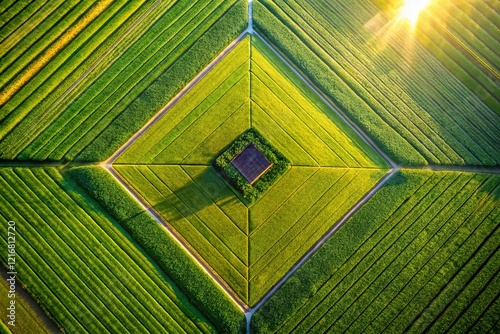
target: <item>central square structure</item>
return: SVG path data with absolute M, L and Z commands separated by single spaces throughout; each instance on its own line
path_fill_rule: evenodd
M 259 198 L 287 171 L 290 164 L 288 159 L 275 148 L 254 128 L 250 128 L 239 137 L 224 151 L 213 162 L 214 166 L 222 175 L 244 198 L 247 204 L 254 202 Z
M 245 178 L 250 184 L 253 184 L 273 165 L 256 146 L 251 142 L 243 151 L 233 158 L 232 163 Z

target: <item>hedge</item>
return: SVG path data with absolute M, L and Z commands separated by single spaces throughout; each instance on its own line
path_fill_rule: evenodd
M 289 160 L 277 150 L 259 133 L 255 129 L 251 128 L 244 133 L 235 141 L 218 157 L 214 161 L 214 166 L 243 196 L 248 202 L 252 203 L 262 196 L 288 169 L 290 164 Z M 254 144 L 269 161 L 273 163 L 272 167 L 263 174 L 253 185 L 249 183 L 231 162 L 234 157 L 245 149 L 250 143 Z
M 159 223 L 150 216 L 117 182 L 111 174 L 98 167 L 75 167 L 70 170 L 71 175 L 127 230 L 138 243 L 159 265 L 168 275 L 184 292 L 195 306 L 223 333 L 236 333 L 243 332 L 245 327 L 245 320 L 242 312 L 222 290 L 184 250 L 173 237 L 166 233 Z

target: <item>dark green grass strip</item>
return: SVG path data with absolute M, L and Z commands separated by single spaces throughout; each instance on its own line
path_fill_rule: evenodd
M 498 264 L 479 276 L 475 274 L 482 265 L 494 253 L 499 244 L 488 236 L 498 234 L 493 223 L 497 217 L 499 178 L 495 175 L 451 173 L 436 173 L 404 171 L 398 174 L 339 230 L 310 261 L 296 273 L 268 303 L 253 316 L 253 328 L 258 332 L 348 331 L 353 333 L 391 331 L 399 332 L 408 330 L 420 332 L 426 326 L 407 327 L 417 315 L 428 321 L 449 322 L 433 309 L 439 305 L 463 305 L 449 308 L 456 314 L 470 314 L 474 323 L 485 310 L 483 304 L 475 304 L 476 295 L 484 299 L 486 304 L 494 303 L 496 295 L 494 286 L 487 283 L 493 281 L 498 269 Z M 457 299 L 455 293 L 460 292 L 460 287 L 464 287 L 466 292 Z M 349 233 L 349 239 L 341 239 L 345 233 Z M 287 305 L 286 310 L 278 309 L 280 305 Z M 491 290 L 494 294 L 478 293 Z M 425 306 L 431 302 L 436 306 Z M 482 326 L 493 326 L 491 322 Z
M 76 292 L 76 298 L 73 302 L 62 295 L 58 296 L 79 319 L 85 318 L 84 308 L 78 306 L 79 300 L 111 331 L 117 330 L 123 324 L 122 330 L 144 326 L 143 329 L 156 330 L 166 327 L 179 330 L 183 328 L 189 332 L 207 331 L 208 327 L 201 322 L 197 326 L 184 315 L 184 311 L 196 321 L 196 313 L 178 305 L 183 301 L 179 291 L 174 292 L 157 273 L 153 266 L 149 265 L 149 277 L 146 271 L 141 271 L 130 257 L 126 256 L 121 249 L 130 247 L 123 236 L 102 246 L 94 241 L 93 234 L 106 233 L 96 226 L 96 222 L 89 219 L 81 208 L 46 174 L 45 170 L 36 170 L 32 173 L 25 169 L 18 169 L 13 173 L 2 173 L 12 182 L 17 177 L 21 183 L 17 182 L 17 188 L 23 196 L 28 195 L 36 210 L 32 212 L 29 206 L 24 206 L 24 210 L 34 213 L 25 219 L 33 223 L 31 229 L 22 228 L 23 236 L 39 254 L 40 246 L 44 248 L 44 261 L 55 270 L 68 286 Z M 70 319 L 63 318 L 54 310 L 49 310 L 65 327 Z M 37 185 L 34 196 L 23 184 L 25 183 Z M 36 223 L 35 217 L 42 217 L 55 224 Z M 136 254 L 136 261 L 145 262 L 140 255 Z M 101 215 L 99 225 L 107 226 Z M 30 265 L 36 267 L 38 262 L 27 261 Z M 132 274 L 137 278 L 146 275 L 144 279 L 126 277 Z M 119 321 L 120 317 L 126 316 L 127 312 L 134 312 Z M 47 190 L 56 197 L 50 199 Z M 82 227 L 90 223 L 90 230 Z M 52 240 L 52 244 L 48 245 L 45 240 Z M 52 175 L 62 181 L 58 174 Z M 52 285 L 51 289 L 57 289 L 57 285 Z M 109 254 L 104 248 L 111 249 Z M 112 246 L 119 239 L 118 245 Z M 102 306 L 94 305 L 95 301 Z M 64 219 L 65 225 L 59 219 Z M 114 268 L 113 272 L 108 268 Z M 169 310 L 170 314 L 164 311 Z
M 110 174 L 98 167 L 73 169 L 73 174 L 78 180 L 116 219 L 184 292 L 188 298 L 217 328 L 220 332 L 235 333 L 244 331 L 244 317 L 242 312 L 221 289 L 193 260 L 174 239 L 170 237 L 156 221 L 135 202 L 116 181 Z

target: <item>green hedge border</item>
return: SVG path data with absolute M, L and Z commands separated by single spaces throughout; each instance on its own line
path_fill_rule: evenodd
M 257 130 L 252 128 L 248 130 L 232 143 L 220 156 L 216 158 L 213 164 L 216 169 L 226 178 L 231 185 L 243 195 L 243 197 L 251 203 L 255 201 L 259 198 L 288 170 L 290 163 L 288 159 L 268 142 Z M 254 144 L 261 152 L 273 165 L 270 169 L 263 174 L 252 186 L 231 162 L 234 157 L 245 149 L 250 143 Z
M 86 189 L 89 194 L 125 229 L 145 252 L 149 254 L 152 258 L 167 275 L 182 290 L 193 305 L 206 316 L 211 323 L 222 333 L 244 333 L 246 324 L 244 313 L 217 284 L 194 260 L 173 237 L 169 235 L 157 221 L 134 200 L 109 172 L 100 167 L 91 166 L 89 167 L 74 167 L 69 170 L 70 176 Z

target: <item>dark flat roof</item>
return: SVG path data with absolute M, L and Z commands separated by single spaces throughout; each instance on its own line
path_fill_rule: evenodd
M 267 159 L 254 144 L 250 143 L 246 148 L 235 157 L 233 158 L 232 163 L 238 170 L 247 180 L 251 184 L 252 184 L 273 165 Z

